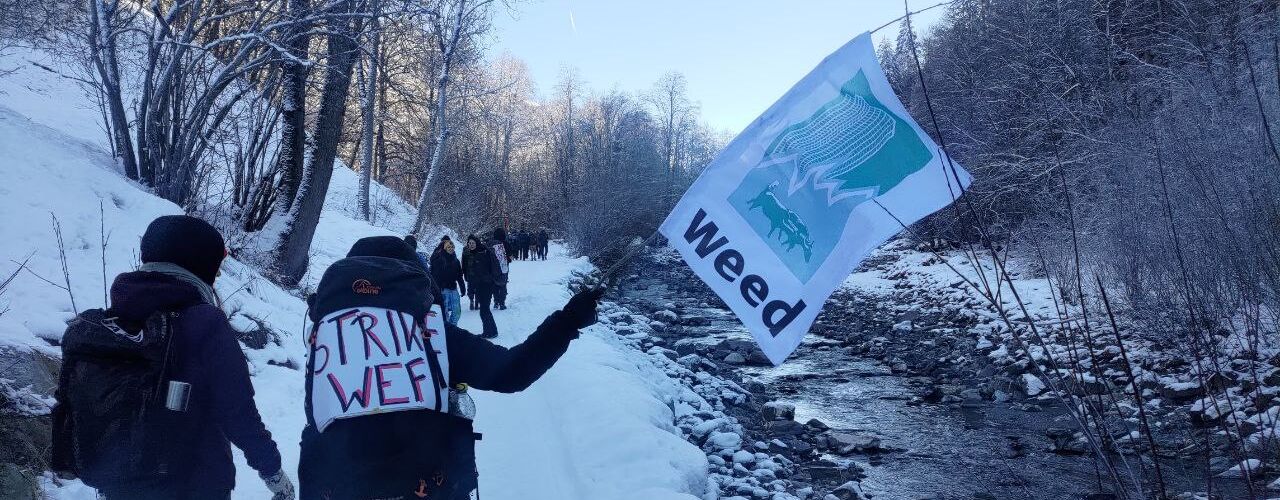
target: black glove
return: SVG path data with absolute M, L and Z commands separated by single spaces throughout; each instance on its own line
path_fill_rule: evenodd
M 580 292 L 571 298 L 562 310 L 570 326 L 578 330 L 591 326 L 597 322 L 597 309 L 599 301 L 605 293 L 606 289 L 602 287 L 598 287 Z
M 467 295 L 465 282 L 462 280 L 458 280 L 459 290 L 460 297 L 461 296 L 465 296 Z

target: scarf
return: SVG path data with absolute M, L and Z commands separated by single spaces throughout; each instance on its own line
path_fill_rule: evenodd
M 207 303 L 215 306 L 220 307 L 220 302 L 215 291 L 211 285 L 205 282 L 186 269 L 173 263 L 163 262 L 150 262 L 144 264 L 137 269 L 140 271 L 155 272 L 171 276 L 183 282 L 193 286 Z

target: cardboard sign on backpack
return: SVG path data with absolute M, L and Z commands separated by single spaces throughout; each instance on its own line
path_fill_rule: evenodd
M 311 406 L 316 427 L 322 432 L 333 420 L 386 412 L 427 409 L 447 413 L 449 402 L 447 373 L 449 369 L 445 326 L 440 307 L 433 304 L 424 321 L 416 320 L 410 313 L 379 307 L 353 307 L 329 313 L 317 323 L 312 344 L 312 363 Z

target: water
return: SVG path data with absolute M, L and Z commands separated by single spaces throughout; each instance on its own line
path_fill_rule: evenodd
M 794 404 L 798 422 L 816 418 L 837 430 L 880 437 L 886 452 L 848 457 L 827 456 L 835 461 L 854 461 L 865 471 L 864 489 L 878 499 L 1068 499 L 1111 490 L 1111 484 L 1101 485 L 1094 461 L 1090 455 L 1063 455 L 1050 452 L 1051 442 L 1046 433 L 1049 428 L 1075 429 L 1079 427 L 1065 409 L 1050 401 L 1037 401 L 1041 411 L 1026 411 L 1010 403 L 986 401 L 973 408 L 942 404 L 918 404 L 911 402 L 928 380 L 892 373 L 883 363 L 857 355 L 840 346 L 840 339 L 867 333 L 851 330 L 875 323 L 875 318 L 856 316 L 876 314 L 873 308 L 844 306 L 838 326 L 827 325 L 824 337 L 811 333 L 795 354 L 781 367 L 741 367 L 740 371 L 765 383 L 775 392 L 775 399 Z M 678 299 L 688 304 L 703 300 L 714 303 L 705 287 L 688 277 L 662 279 L 662 275 L 680 272 L 668 268 L 657 270 L 642 279 L 636 298 L 655 304 Z M 712 346 L 726 339 L 750 339 L 741 325 L 729 312 L 715 308 L 685 308 L 682 314 L 701 316 L 707 320 L 703 326 L 683 327 L 682 336 Z M 1170 493 L 1204 490 L 1204 458 L 1161 459 Z M 1249 498 L 1242 482 L 1215 481 L 1215 492 L 1227 499 Z M 1144 474 L 1136 457 L 1112 456 L 1116 467 L 1132 469 L 1139 478 Z
M 1031 413 L 994 406 L 974 409 L 958 409 L 952 406 L 906 404 L 918 390 L 874 361 L 847 358 L 834 349 L 797 353 L 795 367 L 748 369 L 763 382 L 796 391 L 782 400 L 796 404 L 798 421 L 816 417 L 834 428 L 879 437 L 889 452 L 854 458 L 865 469 L 864 489 L 883 498 L 974 498 L 974 493 L 987 493 L 999 498 L 1072 498 L 1094 491 L 1094 471 L 1090 460 L 1046 452 L 1050 444 L 1043 429 L 1068 426 L 1069 422 L 1058 422 L 1062 416 L 1047 412 Z M 837 373 L 848 382 L 831 382 L 826 376 L 792 383 L 789 372 L 799 370 L 815 373 Z M 1015 446 L 1020 446 L 1026 455 L 1015 457 Z
M 1025 411 L 1008 403 L 986 402 L 975 408 L 938 404 L 908 404 L 921 389 L 920 380 L 894 374 L 882 363 L 848 354 L 845 350 L 816 338 L 807 342 L 781 367 L 749 367 L 742 370 L 783 393 L 781 400 L 796 405 L 796 420 L 803 422 L 814 417 L 836 429 L 880 437 L 887 452 L 851 457 L 865 470 L 864 489 L 882 499 L 971 499 L 991 495 L 998 499 L 1047 499 L 1084 498 L 1089 494 L 1111 490 L 1100 485 L 1091 455 L 1064 455 L 1050 452 L 1051 442 L 1045 432 L 1051 428 L 1077 429 L 1076 423 L 1066 410 L 1050 401 L 1038 402 L 1043 411 Z M 1204 490 L 1202 463 L 1192 459 L 1162 459 L 1166 480 L 1173 492 Z M 1217 488 L 1228 486 L 1225 498 L 1249 498 L 1241 481 L 1223 485 L 1220 480 Z M 1141 476 L 1141 466 L 1135 457 L 1112 456 L 1118 468 L 1127 465 Z

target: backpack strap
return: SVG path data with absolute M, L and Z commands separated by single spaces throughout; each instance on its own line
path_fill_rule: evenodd
M 320 324 L 318 322 L 313 324 L 310 332 L 306 335 L 305 340 L 308 350 L 307 360 L 304 375 L 304 412 L 306 419 L 307 426 L 314 429 L 316 428 L 316 424 L 312 410 L 312 396 L 315 355 L 314 347 Z
M 160 329 L 163 333 L 164 337 L 164 348 L 155 395 L 162 400 L 165 400 L 165 390 L 164 386 L 169 377 L 170 364 L 172 357 L 172 348 L 174 333 L 174 325 L 177 321 L 180 313 L 176 311 L 156 313 L 160 315 L 161 324 Z

